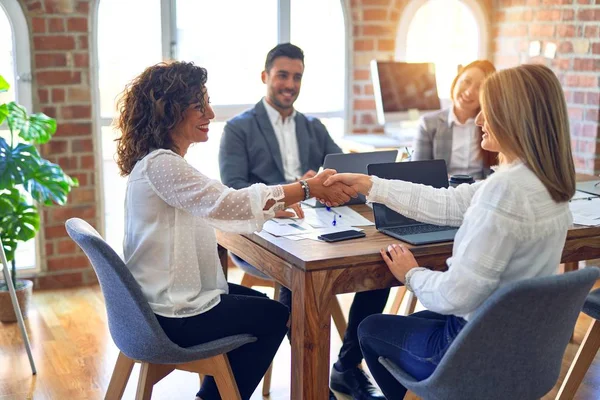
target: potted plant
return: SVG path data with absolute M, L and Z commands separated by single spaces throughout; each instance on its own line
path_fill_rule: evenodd
M 9 138 L 0 137 L 0 235 L 3 248 L 10 263 L 13 283 L 16 289 L 21 309 L 25 318 L 33 284 L 31 281 L 17 280 L 15 253 L 19 242 L 25 242 L 35 237 L 41 223 L 37 205 L 64 205 L 71 188 L 78 185 L 77 180 L 66 175 L 60 167 L 41 157 L 35 146 L 49 141 L 56 130 L 56 121 L 42 113 L 28 114 L 24 107 L 13 101 L 6 104 L 0 104 L 0 125 L 6 120 L 9 131 Z M 0 284 L 0 321 L 7 322 L 16 320 L 6 282 Z M 0 92 L 6 92 L 10 86 L 0 74 Z

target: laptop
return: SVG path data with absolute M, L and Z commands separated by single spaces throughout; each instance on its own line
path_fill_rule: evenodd
M 326 155 L 323 166 L 324 169 L 333 169 L 340 173 L 355 173 L 368 174 L 367 166 L 371 164 L 384 163 L 391 163 L 395 162 L 398 154 L 398 150 L 381 151 L 358 153 L 339 153 Z M 365 196 L 359 194 L 357 198 L 352 199 L 343 205 L 364 204 L 366 200 Z M 316 202 L 316 207 L 325 207 L 320 202 Z
M 414 245 L 444 242 L 453 240 L 458 228 L 454 227 L 433 225 L 420 222 L 404 216 L 379 203 L 373 203 L 373 209 L 375 222 L 377 230 L 385 234 Z M 428 160 L 420 161 L 379 164 L 372 164 L 368 166 L 368 175 L 375 175 L 381 178 L 401 180 L 428 185 L 437 188 L 447 188 L 449 184 L 445 160 Z

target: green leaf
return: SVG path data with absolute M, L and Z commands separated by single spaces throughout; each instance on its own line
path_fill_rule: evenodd
M 5 120 L 8 115 L 8 106 L 5 104 L 1 104 L 0 107 L 0 125 Z
M 28 198 L 24 195 L 15 187 L 10 190 L 0 191 L 0 209 L 2 212 L 0 215 L 0 234 L 2 238 L 2 244 L 7 255 L 9 261 L 13 259 L 16 248 L 19 241 L 25 242 L 35 237 L 36 232 L 39 230 L 40 224 L 39 214 L 35 206 L 30 202 Z
M 14 102 L 10 102 L 8 105 L 9 114 L 7 115 L 10 130 L 17 133 L 23 140 L 31 141 L 37 144 L 43 144 L 49 141 L 52 136 L 56 131 L 57 126 L 55 120 L 42 113 L 28 115 L 26 109 Z
M 22 183 L 27 179 L 26 177 L 33 174 L 39 167 L 39 161 L 41 158 L 36 148 L 32 145 L 21 143 L 17 145 L 13 150 L 4 139 L 0 137 L 0 189 L 10 189 L 17 185 Z
M 0 93 L 3 92 L 7 92 L 10 87 L 9 83 L 4 79 L 2 75 L 0 75 Z
M 46 160 L 42 159 L 36 169 L 29 171 L 25 177 L 24 185 L 25 189 L 29 192 L 36 201 L 45 205 L 50 205 L 54 204 L 63 205 L 67 202 L 67 196 L 73 186 L 78 186 L 78 182 L 67 175 L 64 172 L 59 166 Z

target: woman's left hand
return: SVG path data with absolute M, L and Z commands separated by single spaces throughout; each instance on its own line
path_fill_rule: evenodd
M 415 268 L 419 266 L 411 251 L 403 245 L 399 244 L 392 244 L 380 250 L 382 257 L 392 273 L 400 283 L 405 283 L 406 275 L 410 269 Z

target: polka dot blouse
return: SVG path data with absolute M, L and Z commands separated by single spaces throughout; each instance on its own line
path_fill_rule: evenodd
M 151 307 L 156 314 L 168 317 L 184 317 L 196 315 L 206 311 L 218 304 L 220 295 L 227 292 L 227 285 L 217 253 L 217 243 L 214 229 L 231 232 L 250 233 L 261 229 L 264 222 L 273 216 L 275 210 L 283 208 L 282 199 L 284 195 L 282 187 L 256 184 L 242 190 L 235 190 L 207 177 L 187 163 L 184 158 L 169 150 L 155 150 L 136 164 L 128 179 L 125 203 L 125 221 L 124 252 L 125 262 L 139 284 Z M 276 200 L 275 205 L 268 210 L 263 210 L 268 200 Z

